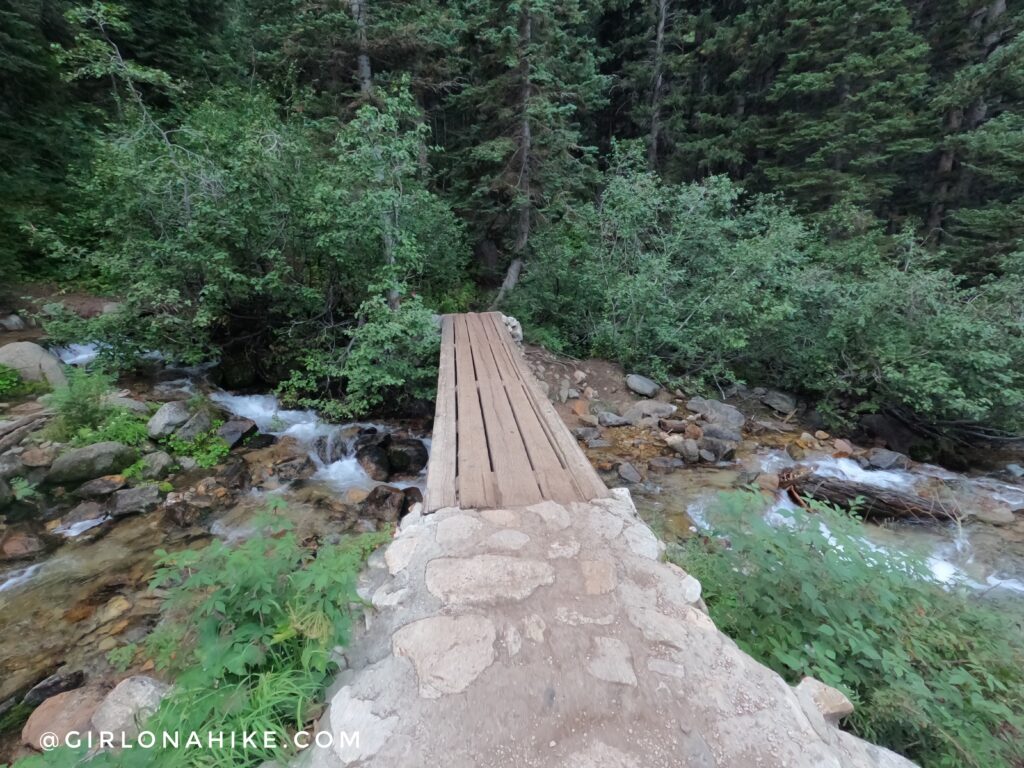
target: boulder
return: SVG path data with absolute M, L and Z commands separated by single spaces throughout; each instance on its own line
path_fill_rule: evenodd
M 655 400 L 642 400 L 633 404 L 623 413 L 623 417 L 632 423 L 636 423 L 641 419 L 651 417 L 658 419 L 665 418 L 674 414 L 678 408 L 674 405 Z
M 653 458 L 648 461 L 648 467 L 650 471 L 661 473 L 669 473 L 683 466 L 684 461 L 676 457 L 669 457 L 659 456 Z
M 678 453 L 688 463 L 697 463 L 700 459 L 700 449 L 696 440 L 679 435 L 672 435 L 666 442 L 668 446 Z
M 415 475 L 422 471 L 426 467 L 429 457 L 427 449 L 423 442 L 418 439 L 409 437 L 407 438 L 392 438 L 386 448 L 387 456 L 391 471 L 395 473 Z
M 55 446 L 41 447 L 36 446 L 26 449 L 20 456 L 21 461 L 25 466 L 30 468 L 49 467 L 57 456 L 58 450 Z
M 711 461 L 720 461 L 731 458 L 734 454 L 737 444 L 732 441 L 710 437 L 705 434 L 697 444 L 702 456 L 706 458 L 703 454 L 709 454 L 713 457 Z
M 377 519 L 382 522 L 397 522 L 406 509 L 406 496 L 404 490 L 388 485 L 379 485 L 373 489 L 362 503 L 360 509 L 361 516 Z
M 842 692 L 814 678 L 804 677 L 795 688 L 798 697 L 802 702 L 809 701 L 820 713 L 827 722 L 833 725 L 837 725 L 841 719 L 854 713 L 854 706 Z
M 0 510 L 4 509 L 14 501 L 14 495 L 12 490 L 6 480 L 0 477 Z
M 617 465 L 617 473 L 620 478 L 630 484 L 642 482 L 642 477 L 636 468 L 630 462 L 622 462 Z
M 156 485 L 142 485 L 135 488 L 117 491 L 111 498 L 107 508 L 109 514 L 114 518 L 118 518 L 151 511 L 160 504 L 160 492 Z
M 125 739 L 134 739 L 138 734 L 141 726 L 158 708 L 162 700 L 170 692 L 170 687 L 164 683 L 147 676 L 137 675 L 122 680 L 103 700 L 92 715 L 91 724 L 96 731 L 114 733 L 117 740 L 124 734 Z
M 372 480 L 385 481 L 390 477 L 391 469 L 387 450 L 379 444 L 368 444 L 359 448 L 356 453 L 356 460 Z
M 103 397 L 103 403 L 109 407 L 126 410 L 141 415 L 149 415 L 149 409 L 145 402 L 124 395 L 110 394 Z
M 163 451 L 158 451 L 147 454 L 143 458 L 142 480 L 161 480 L 169 475 L 176 463 L 173 457 L 169 454 Z
M 747 419 L 739 410 L 732 406 L 716 400 L 699 397 L 694 397 L 687 402 L 686 407 L 692 412 L 700 414 L 706 422 L 715 424 L 741 431 Z
M 598 414 L 599 425 L 607 427 L 618 427 L 632 425 L 629 420 L 610 411 L 603 411 Z
M 106 690 L 97 686 L 89 686 L 60 693 L 47 699 L 33 711 L 22 730 L 21 739 L 24 744 L 36 750 L 41 750 L 43 746 L 40 740 L 44 734 L 53 734 L 61 744 L 71 731 L 84 735 L 92 731 L 91 718 L 105 697 Z
M 12 527 L 0 534 L 0 562 L 13 561 L 32 558 L 45 551 L 46 545 L 42 538 L 31 531 Z
M 246 438 L 255 434 L 258 430 L 256 423 L 250 419 L 237 417 L 230 419 L 218 428 L 217 432 L 217 436 L 224 440 L 230 448 L 234 448 Z
M 4 480 L 24 474 L 25 468 L 19 456 L 13 453 L 6 453 L 0 456 L 0 479 Z
M 1008 474 L 1015 478 L 1024 478 L 1024 468 L 1020 464 L 1012 463 L 1006 465 L 1005 469 Z
M 13 331 L 24 330 L 26 327 L 25 321 L 18 315 L 13 313 L 4 316 L 0 316 L 0 328 L 9 331 Z
M 796 411 L 798 407 L 798 402 L 795 397 L 787 393 L 776 390 L 769 390 L 762 394 L 759 398 L 761 402 L 776 411 L 782 414 L 788 414 Z
M 601 430 L 595 427 L 577 427 L 572 429 L 572 433 L 577 439 L 585 441 L 590 439 L 599 438 L 601 434 Z
M 653 397 L 657 394 L 661 387 L 658 383 L 647 377 L 637 374 L 630 374 L 626 376 L 625 384 L 628 388 L 635 393 L 647 398 Z
M 593 437 L 586 440 L 587 447 L 591 449 L 607 448 L 611 446 L 611 443 L 607 440 L 599 436 Z
M 523 331 L 520 322 L 515 318 L 510 316 L 502 315 L 503 322 L 513 340 L 517 343 L 522 343 L 523 339 Z
M 67 513 L 61 517 L 61 526 L 67 528 L 76 524 L 88 521 L 100 520 L 105 517 L 106 513 L 103 506 L 99 502 L 91 501 L 84 501 L 73 508 Z
M 74 492 L 75 496 L 85 499 L 105 497 L 123 488 L 127 485 L 127 479 L 122 475 L 108 475 L 87 482 L 77 488 Z
M 866 414 L 860 418 L 860 426 L 871 436 L 881 441 L 891 450 L 904 453 L 908 453 L 917 444 L 925 442 L 899 419 L 882 414 Z
M 898 452 L 882 448 L 874 448 L 868 454 L 866 458 L 869 466 L 873 468 L 885 470 L 894 469 L 910 469 L 912 462 L 908 457 Z
M 85 677 L 84 672 L 80 670 L 69 670 L 64 666 L 56 672 L 38 683 L 26 693 L 23 699 L 23 703 L 29 706 L 36 707 L 44 701 L 58 694 L 82 687 Z
M 199 410 L 194 414 L 180 427 L 176 430 L 175 435 L 182 440 L 189 441 L 194 440 L 211 429 L 213 425 L 213 421 L 208 411 L 204 408 Z
M 183 425 L 190 419 L 191 415 L 187 402 L 178 400 L 166 403 L 160 407 L 147 423 L 147 430 L 150 437 L 156 439 L 167 437 L 173 433 L 177 428 Z
M 67 387 L 67 379 L 63 369 L 63 365 L 57 357 L 39 345 L 31 342 L 14 342 L 0 347 L 0 364 L 17 370 L 22 379 L 29 381 L 45 381 L 53 388 Z
M 839 458 L 848 457 L 852 455 L 854 451 L 853 445 L 848 441 L 841 438 L 836 438 L 833 443 L 833 456 Z
M 738 430 L 719 424 L 712 423 L 700 425 L 701 432 L 699 436 L 692 434 L 686 435 L 698 440 L 702 438 L 711 438 L 732 443 L 737 447 L 742 440 L 742 435 Z
M 65 483 L 85 481 L 99 477 L 118 473 L 136 461 L 138 456 L 136 450 L 119 442 L 107 441 L 68 451 L 57 458 L 51 466 L 46 478 L 49 483 Z

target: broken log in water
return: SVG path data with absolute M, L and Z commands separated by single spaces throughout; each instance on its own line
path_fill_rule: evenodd
M 961 516 L 959 510 L 934 499 L 928 499 L 914 494 L 838 478 L 814 474 L 791 473 L 780 477 L 780 487 L 785 488 L 791 496 L 804 497 L 826 502 L 848 509 L 852 508 L 865 518 L 889 518 L 935 520 L 958 520 Z M 798 504 L 800 498 L 793 498 Z

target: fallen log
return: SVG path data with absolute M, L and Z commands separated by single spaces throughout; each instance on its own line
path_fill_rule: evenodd
M 925 498 L 915 494 L 823 475 L 794 473 L 780 474 L 780 487 L 786 489 L 794 502 L 800 504 L 803 497 L 826 502 L 848 509 L 853 509 L 866 519 L 890 518 L 931 520 L 959 520 L 961 516 L 960 510 L 938 500 Z

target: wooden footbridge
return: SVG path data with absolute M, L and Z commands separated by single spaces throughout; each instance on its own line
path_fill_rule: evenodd
M 565 504 L 609 496 L 609 492 L 545 395 L 540 390 L 507 329 L 500 313 L 443 315 L 438 388 L 425 505 L 428 512 L 447 507 L 477 508 L 481 509 L 524 506 L 547 500 Z

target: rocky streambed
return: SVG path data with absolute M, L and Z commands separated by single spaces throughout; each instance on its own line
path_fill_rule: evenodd
M 108 441 L 79 448 L 46 440 L 45 425 L 54 417 L 44 398 L 31 397 L 3 404 L 0 413 L 0 481 L 9 491 L 0 515 L 0 716 L 68 689 L 89 685 L 112 686 L 130 672 L 152 674 L 152 666 L 126 652 L 152 629 L 159 617 L 160 597 L 148 589 L 158 551 L 203 545 L 215 536 L 229 541 L 247 537 L 271 497 L 284 500 L 277 511 L 290 518 L 302 540 L 328 541 L 347 532 L 373 530 L 398 520 L 422 495 L 430 443 L 418 425 L 370 423 L 331 424 L 309 411 L 283 409 L 270 394 L 240 395 L 218 390 L 207 379 L 208 370 L 161 368 L 154 378 L 111 396 L 117 405 L 146 415 L 149 440 L 135 448 Z M 232 449 L 208 467 L 187 456 L 168 453 L 168 437 L 187 438 L 214 429 Z M 15 727 L 0 745 L 0 763 L 22 748 Z M 88 350 L 74 349 L 64 355 L 78 363 L 89 362 Z M 111 651 L 129 656 L 112 662 Z

